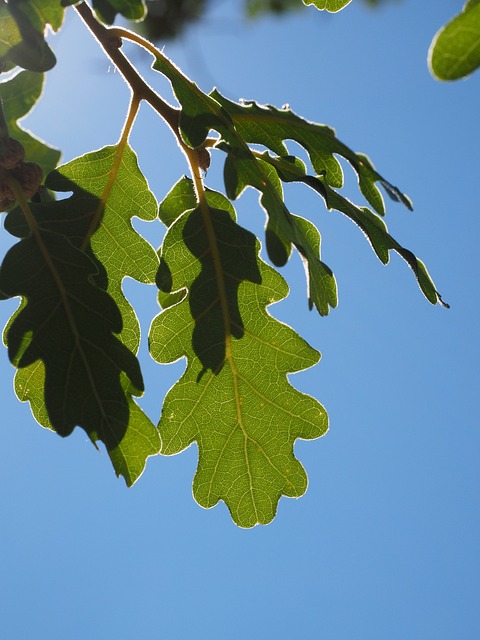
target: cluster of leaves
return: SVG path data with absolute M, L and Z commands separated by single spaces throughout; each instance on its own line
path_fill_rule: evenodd
M 0 55 L 5 69 L 24 68 L 0 84 L 5 123 L 9 136 L 22 142 L 28 154 L 46 173 L 45 183 L 29 201 L 8 170 L 1 176 L 13 189 L 18 201 L 6 216 L 5 229 L 19 239 L 4 258 L 0 272 L 0 297 L 21 297 L 21 303 L 3 333 L 11 361 L 17 368 L 14 387 L 20 400 L 29 402 L 37 422 L 65 437 L 80 425 L 94 443 L 103 441 L 116 471 L 130 485 L 142 474 L 148 455 L 177 453 L 196 441 L 200 456 L 194 482 L 194 497 L 205 508 L 224 500 L 237 524 L 247 527 L 273 520 L 280 496 L 301 496 L 308 485 L 305 471 L 292 452 L 296 438 L 313 439 L 325 434 L 329 420 L 321 403 L 293 388 L 286 375 L 315 365 L 320 355 L 297 334 L 269 314 L 268 306 L 288 295 L 288 286 L 278 271 L 261 260 L 259 239 L 238 224 L 233 203 L 249 186 L 257 191 L 266 217 L 265 237 L 268 256 L 275 267 L 282 267 L 296 249 L 305 264 L 309 306 L 324 316 L 337 305 L 337 285 L 332 271 L 320 258 L 320 233 L 314 223 L 289 211 L 283 198 L 283 183 L 299 182 L 315 190 L 326 209 L 340 211 L 359 227 L 384 265 L 392 249 L 402 256 L 412 270 L 425 297 L 433 304 L 443 303 L 423 263 L 391 237 L 384 222 L 385 206 L 379 186 L 394 200 L 411 209 L 410 199 L 378 173 L 369 159 L 340 142 L 332 128 L 302 119 L 287 107 L 279 109 L 254 102 L 232 102 L 215 90 L 206 95 L 157 49 L 138 35 L 120 28 L 108 28 L 118 13 L 129 19 L 141 19 L 145 8 L 141 1 L 91 0 L 97 18 L 83 2 L 75 8 L 132 87 L 132 100 L 119 142 L 57 167 L 59 153 L 25 131 L 17 124 L 41 96 L 43 75 L 56 61 L 44 38 L 46 24 L 59 29 L 65 6 L 75 4 L 74 0 L 12 0 L 2 6 Z M 141 100 L 146 100 L 171 127 L 190 168 L 191 178 L 181 177 L 158 206 L 127 140 Z M 155 426 L 135 401 L 145 390 L 137 356 L 140 334 L 137 316 L 121 290 L 125 276 L 146 284 L 156 283 L 161 311 L 152 322 L 149 337 L 150 353 L 157 362 L 169 363 L 186 357 L 186 371 L 165 397 L 160 423 Z M 135 41 L 154 56 L 153 68 L 169 79 L 178 102 L 176 110 L 146 86 L 120 50 L 121 38 Z M 168 229 L 158 253 L 133 229 L 132 217 L 153 221 L 158 216 Z M 207 188 L 203 176 L 212 154 L 224 156 L 225 195 Z M 340 158 L 353 168 L 367 206 L 353 204 L 339 192 L 344 182 Z M 288 152 L 287 141 L 293 140 L 305 150 L 309 164 Z M 316 1 L 318 9 L 339 10 L 348 0 Z

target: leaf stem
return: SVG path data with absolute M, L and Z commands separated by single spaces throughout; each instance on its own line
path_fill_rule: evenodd
M 138 34 L 127 29 L 120 27 L 113 27 L 109 30 L 113 36 L 121 38 L 127 39 L 135 43 L 149 51 L 156 58 L 160 57 L 164 59 L 169 62 L 169 60 L 149 41 Z
M 91 221 L 81 246 L 81 250 L 85 251 L 91 238 L 98 226 L 103 215 L 106 204 L 116 180 L 125 148 L 128 142 L 128 139 L 139 109 L 141 99 L 132 89 L 131 100 L 119 142 L 117 144 L 113 163 L 108 175 L 108 179 L 104 187 L 101 198 L 95 213 Z
M 122 27 L 113 27 L 109 29 L 111 35 L 116 37 L 126 39 L 131 41 L 142 47 L 152 54 L 153 57 L 160 60 L 164 63 L 172 70 L 178 73 L 178 70 L 174 63 L 150 42 L 138 34 Z

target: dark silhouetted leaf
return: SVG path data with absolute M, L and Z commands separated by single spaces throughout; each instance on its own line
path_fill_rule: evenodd
M 116 305 L 107 293 L 91 283 L 96 270 L 94 263 L 60 234 L 40 232 L 37 237 L 31 236 L 21 241 L 8 252 L 3 262 L 0 274 L 0 289 L 5 297 L 24 296 L 27 300 L 8 327 L 6 338 L 10 359 L 15 366 L 22 368 L 41 360 L 45 368 L 44 400 L 49 419 L 56 432 L 63 436 L 68 436 L 76 425 L 80 425 L 93 441 L 102 440 L 109 451 L 116 449 L 124 436 L 129 418 L 129 409 L 120 378 L 121 372 L 125 372 L 131 383 L 130 387 L 138 396 L 143 390 L 143 381 L 138 363 L 134 355 L 113 335 L 121 331 L 123 321 Z
M 49 187 L 58 191 L 73 191 L 73 195 L 63 200 L 31 203 L 31 208 L 41 232 L 65 238 L 74 247 L 88 258 L 95 267 L 90 279 L 98 287 L 108 291 L 121 319 L 120 327 L 116 331 L 118 338 L 131 352 L 136 353 L 140 339 L 139 325 L 134 311 L 125 297 L 121 287 L 123 278 L 129 276 L 144 283 L 153 283 L 158 265 L 158 260 L 155 251 L 132 227 L 130 218 L 137 216 L 145 220 L 154 220 L 157 214 L 157 204 L 138 168 L 135 153 L 128 147 L 108 147 L 77 159 L 61 167 L 49 176 L 47 182 Z M 127 421 L 122 439 L 108 450 L 117 474 L 124 475 L 127 484 L 132 484 L 142 473 L 147 457 L 159 452 L 160 440 L 155 427 L 131 398 L 133 391 L 126 375 L 120 377 L 125 399 Z M 56 430 L 44 401 L 45 370 L 42 362 L 35 362 L 18 371 L 15 380 L 16 391 L 20 399 L 30 401 L 33 413 L 42 426 Z M 6 229 L 18 237 L 28 238 L 30 230 L 18 206 L 6 218 Z M 87 236 L 95 230 L 89 243 Z

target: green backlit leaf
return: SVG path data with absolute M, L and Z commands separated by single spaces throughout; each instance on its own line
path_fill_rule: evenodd
M 177 182 L 160 204 L 159 217 L 166 226 L 172 225 L 182 213 L 190 209 L 194 209 L 197 203 L 192 180 L 185 176 Z M 165 264 L 162 263 L 157 274 L 157 286 L 159 286 L 158 299 L 160 306 L 164 309 L 182 300 L 186 294 L 186 289 L 182 289 L 172 292 L 171 285 L 167 285 L 165 280 L 160 284 L 162 278 L 170 278 L 170 272 L 164 270 Z M 206 193 L 207 202 L 213 208 L 222 209 L 229 212 L 234 218 L 236 214 L 233 206 L 229 200 L 219 192 L 213 191 L 207 188 Z
M 411 204 L 408 198 L 376 172 L 371 162 L 365 155 L 354 152 L 337 138 L 333 129 L 327 126 L 309 121 L 297 115 L 288 107 L 278 109 L 270 105 L 260 105 L 253 101 L 246 101 L 240 104 L 231 101 L 223 97 L 218 91 L 214 90 L 210 95 L 227 111 L 231 118 L 238 136 L 250 144 L 261 144 L 280 156 L 289 155 L 285 141 L 293 140 L 305 148 L 315 173 L 323 176 L 332 187 L 339 188 L 343 186 L 343 174 L 341 166 L 336 156 L 341 157 L 348 161 L 357 174 L 360 188 L 367 200 L 381 216 L 385 213 L 383 200 L 375 184 L 378 181 L 385 189 L 389 196 L 411 209 Z
M 92 251 L 105 269 L 108 282 L 107 290 L 121 309 L 124 325 L 122 340 L 133 350 L 138 348 L 139 335 L 138 322 L 135 313 L 122 292 L 121 285 L 124 278 L 129 277 L 141 283 L 153 284 L 158 266 L 158 258 L 153 248 L 132 226 L 133 216 L 145 221 L 154 221 L 157 216 L 157 202 L 138 166 L 136 155 L 127 144 L 125 147 L 109 146 L 76 159 L 60 167 L 47 178 L 46 186 L 54 191 L 63 192 L 73 191 L 73 196 L 64 202 L 63 208 L 68 209 L 88 194 L 98 199 L 99 204 L 92 213 L 90 201 L 85 203 L 83 215 L 89 217 L 88 225 L 92 224 L 93 216 L 98 216 L 99 223 L 91 241 Z M 63 212 L 58 217 L 62 220 Z
M 186 289 L 187 294 L 181 302 L 168 308 L 153 321 L 150 334 L 150 347 L 153 357 L 160 362 L 172 362 L 184 356 L 189 360 L 186 372 L 166 397 L 159 427 L 162 437 L 162 453 L 168 455 L 180 452 L 196 440 L 199 448 L 199 463 L 194 482 L 194 496 L 203 507 L 212 507 L 220 500 L 225 501 L 236 523 L 245 527 L 272 521 L 281 495 L 296 497 L 303 494 L 307 486 L 306 472 L 293 455 L 293 445 L 296 438 L 312 439 L 324 435 L 328 424 L 326 413 L 316 400 L 295 390 L 287 381 L 287 374 L 310 367 L 318 361 L 319 355 L 292 330 L 269 315 L 266 306 L 285 297 L 289 291 L 282 277 L 258 258 L 259 245 L 254 236 L 236 224 L 231 212 L 213 208 L 205 203 L 179 216 L 169 229 L 162 248 L 158 285 L 168 291 Z
M 307 175 L 303 163 L 292 163 L 289 158 L 273 157 L 265 153 L 262 157 L 275 166 L 283 180 L 287 182 L 299 181 L 314 189 L 323 199 L 328 209 L 334 209 L 342 213 L 352 220 L 362 231 L 370 243 L 376 254 L 383 264 L 389 263 L 389 250 L 394 250 L 405 260 L 412 270 L 423 293 L 429 302 L 433 304 L 439 303 L 444 306 L 449 307 L 442 299 L 426 269 L 425 265 L 410 251 L 401 246 L 388 232 L 386 225 L 383 219 L 365 207 L 360 207 L 354 204 L 335 190 L 322 178 Z M 319 280 L 311 278 L 314 282 Z
M 464 7 L 463 11 L 438 31 L 431 44 L 429 54 L 429 66 L 432 73 L 438 80 L 455 80 L 467 76 L 480 66 L 480 4 L 478 0 L 470 0 Z
M 194 189 L 192 180 L 184 175 L 174 186 L 160 204 L 159 211 L 159 217 L 166 226 L 171 226 L 178 218 L 184 212 L 189 209 L 194 209 L 197 204 L 197 200 Z M 231 216 L 235 219 L 236 214 L 233 206 L 229 199 L 222 194 L 207 187 L 205 191 L 208 204 L 213 208 L 221 209 L 229 212 Z
M 385 264 L 389 262 L 389 251 L 394 250 L 403 258 L 412 270 L 423 293 L 429 302 L 433 304 L 439 303 L 446 307 L 450 306 L 443 301 L 434 284 L 424 264 L 409 250 L 401 246 L 388 232 L 384 222 L 367 208 L 363 207 L 358 207 L 332 189 L 327 186 L 327 206 L 343 213 L 353 221 L 363 231 L 380 260 Z

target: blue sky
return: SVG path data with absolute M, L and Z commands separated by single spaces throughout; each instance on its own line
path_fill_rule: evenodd
M 408 267 L 396 256 L 383 268 L 359 230 L 336 212 L 327 213 L 314 193 L 295 186 L 285 194 L 291 210 L 316 222 L 321 230 L 323 258 L 338 278 L 340 305 L 327 319 L 307 310 L 303 270 L 298 259 L 281 271 L 291 285 L 291 297 L 269 310 L 298 331 L 324 355 L 318 366 L 291 378 L 294 385 L 319 399 L 330 413 L 331 430 L 315 442 L 297 442 L 296 452 L 309 474 L 309 489 L 301 500 L 282 500 L 273 524 L 245 531 L 234 527 L 223 504 L 207 511 L 194 503 L 190 490 L 198 453 L 195 446 L 176 457 L 151 459 L 141 480 L 129 491 L 114 475 L 106 454 L 96 452 L 80 429 L 64 440 L 40 428 L 14 397 L 6 351 L 0 366 L 3 400 L 0 554 L 0 630 L 4 638 L 94 639 L 99 638 L 228 639 L 453 640 L 478 637 L 479 508 L 478 329 L 478 164 L 480 74 L 454 84 L 440 84 L 429 77 L 426 53 L 434 32 L 460 9 L 461 2 L 402 1 L 373 12 L 354 0 L 343 12 L 332 16 L 309 11 L 287 19 L 242 23 L 238 2 L 214 2 L 207 18 L 176 43 L 166 43 L 165 52 L 206 91 L 215 85 L 231 99 L 247 98 L 280 106 L 287 103 L 300 115 L 335 127 L 339 138 L 355 150 L 367 153 L 382 174 L 409 194 L 415 204 L 413 214 L 387 201 L 387 223 L 393 236 L 423 259 L 451 310 L 433 307 L 424 300 Z M 78 21 L 71 18 L 53 44 L 60 62 L 48 77 L 45 98 L 24 124 L 64 151 L 64 161 L 117 140 L 128 102 L 128 91 Z M 144 106 L 131 140 L 153 191 L 160 200 L 186 169 L 169 131 Z M 145 344 L 142 348 L 147 389 L 143 405 L 154 420 L 159 417 L 160 399 L 182 369 L 181 362 L 168 369 L 147 360 Z M 125 284 L 125 290 L 139 308 L 144 335 L 156 310 L 154 289 Z M 262 234 L 263 215 L 252 192 L 238 202 L 239 222 Z M 159 90 L 168 89 L 135 52 L 133 58 Z M 161 241 L 161 225 L 141 226 L 154 245 Z M 207 177 L 210 185 L 220 187 L 221 156 Z M 353 179 L 347 173 L 346 197 L 359 201 Z M 2 322 L 16 306 L 11 300 L 2 304 Z

